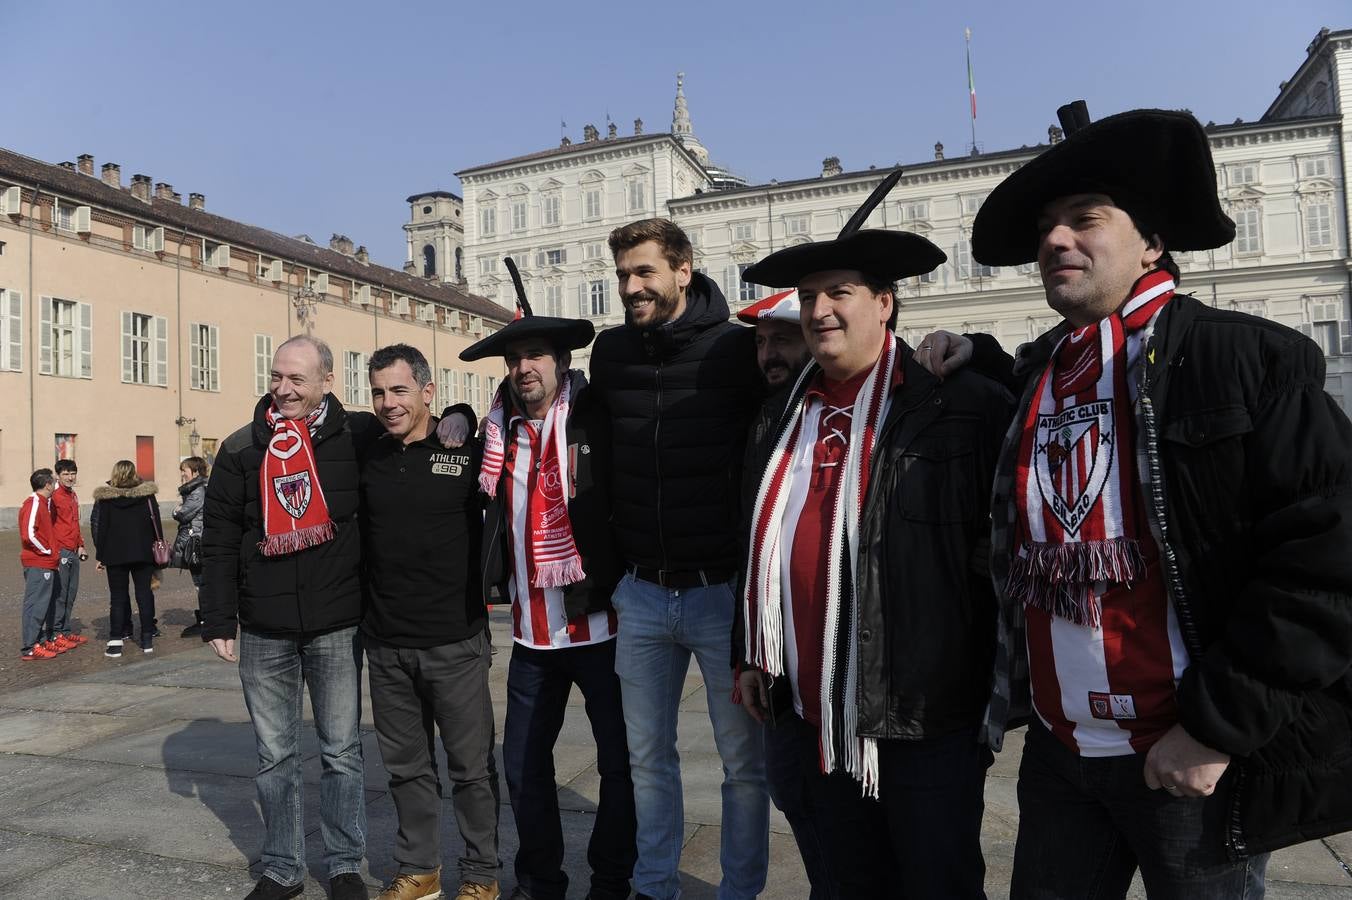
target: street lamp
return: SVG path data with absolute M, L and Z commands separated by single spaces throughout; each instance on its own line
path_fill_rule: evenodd
M 292 304 L 295 311 L 297 321 L 309 332 L 313 330 L 321 295 L 308 285 L 298 289 L 292 300 Z

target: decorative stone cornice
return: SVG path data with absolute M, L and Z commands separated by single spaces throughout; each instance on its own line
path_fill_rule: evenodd
M 1279 121 L 1260 122 L 1240 130 L 1208 134 L 1213 149 L 1243 147 L 1319 137 L 1336 137 L 1339 132 L 1339 120 L 1335 118 L 1313 121 L 1299 121 L 1287 123 Z

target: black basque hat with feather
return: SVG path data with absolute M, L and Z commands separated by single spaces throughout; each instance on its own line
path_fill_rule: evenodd
M 885 282 L 929 272 L 943 264 L 947 258 L 943 251 L 923 236 L 909 232 L 877 229 L 861 229 L 867 218 L 900 179 L 903 171 L 896 169 L 886 177 L 848 221 L 835 240 L 797 245 L 776 252 L 748 268 L 742 277 L 744 281 L 779 288 L 795 288 L 803 278 L 816 272 L 831 270 L 856 270 Z
M 976 215 L 972 230 L 972 255 L 977 261 L 989 266 L 1012 266 L 1036 261 L 1040 239 L 1038 217 L 1048 202 L 1072 194 L 1105 194 L 1148 232 L 1159 235 L 1167 251 L 1207 250 L 1230 243 L 1235 235 L 1235 224 L 1223 213 L 1217 196 L 1214 165 L 1207 136 L 1195 117 L 1185 112 L 1139 108 L 1091 122 L 1083 99 L 1057 109 L 1066 138 L 1024 165 L 993 189 Z
M 517 299 L 517 317 L 501 330 L 478 341 L 458 354 L 462 361 L 472 361 L 493 356 L 505 356 L 507 344 L 528 338 L 543 337 L 559 350 L 572 350 L 588 346 L 595 334 L 594 324 L 588 320 L 534 315 L 526 294 L 517 266 L 512 258 L 506 257 L 505 263 L 514 283 Z

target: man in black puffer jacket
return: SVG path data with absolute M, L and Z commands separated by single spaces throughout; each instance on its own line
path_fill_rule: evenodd
M 256 785 L 266 833 L 262 852 L 263 874 L 246 900 L 271 900 L 299 895 L 304 883 L 301 752 L 298 741 L 303 692 L 308 685 L 318 733 L 323 770 L 320 803 L 328 872 L 333 898 L 367 897 L 359 871 L 365 848 L 365 808 L 361 744 L 359 740 L 361 649 L 357 631 L 361 615 L 358 447 L 382 433 L 380 425 L 371 414 L 349 414 L 330 392 L 333 380 L 333 355 L 324 342 L 298 335 L 279 346 L 273 358 L 271 394 L 260 399 L 251 423 L 228 437 L 222 445 L 207 488 L 203 534 L 202 637 L 223 660 L 238 662 L 245 698 L 257 736 L 260 759 Z M 260 470 L 269 466 L 270 493 L 260 491 Z
M 677 706 L 692 652 L 705 680 L 708 708 L 724 770 L 722 824 L 722 898 L 753 898 L 764 888 L 768 855 L 768 812 L 761 728 L 732 702 L 733 678 L 729 660 L 735 584 L 739 560 L 738 499 L 745 431 L 762 395 L 751 330 L 729 322 L 728 304 L 713 281 L 692 271 L 692 251 L 688 236 L 668 220 L 651 218 L 616 229 L 610 237 L 627 324 L 604 332 L 596 339 L 590 364 L 593 392 L 610 411 L 613 446 L 613 521 L 621 555 L 629 570 L 613 594 L 619 622 L 615 667 L 621 681 L 638 820 L 638 858 L 633 878 L 639 894 L 664 900 L 677 895 L 682 828 L 681 781 L 675 742 Z

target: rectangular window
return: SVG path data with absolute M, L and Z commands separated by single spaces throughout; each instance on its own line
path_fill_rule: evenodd
M 1230 181 L 1232 185 L 1245 185 L 1257 183 L 1258 179 L 1258 168 L 1256 164 L 1249 163 L 1232 166 L 1230 170 L 1231 177 Z
M 271 382 L 271 363 L 273 352 L 273 343 L 271 335 L 256 334 L 254 347 L 255 359 L 255 385 L 254 392 L 256 396 L 261 396 L 270 390 Z
M 598 317 L 609 315 L 609 280 L 592 280 L 587 285 L 587 306 L 583 316 Z
M 367 358 L 365 353 L 349 351 L 344 354 L 344 387 L 345 391 L 344 402 L 349 407 L 370 406 L 370 393 L 367 369 Z
M 546 315 L 553 317 L 561 317 L 564 315 L 563 308 L 563 286 L 559 283 L 551 283 L 546 285 L 545 290 L 545 299 Z
M 137 435 L 136 440 L 136 446 L 135 463 L 138 476 L 144 481 L 150 481 L 155 479 L 155 452 L 153 436 Z
M 755 222 L 739 222 L 732 225 L 733 241 L 753 241 L 755 236 Z
M 975 261 L 971 255 L 970 242 L 966 240 L 962 240 L 955 245 L 954 262 L 958 278 L 963 279 L 993 277 L 998 274 L 998 268 L 983 265 Z
M 962 196 L 961 201 L 963 214 L 969 216 L 974 216 L 978 211 L 986 199 L 986 194 L 970 194 Z
M 544 226 L 557 226 L 561 224 L 561 196 L 557 191 L 544 195 L 542 202 L 542 218 Z
M 909 279 L 914 285 L 931 284 L 935 283 L 937 277 L 935 270 L 912 277 L 914 278 Z
M 500 382 L 499 378 L 492 376 L 487 376 L 486 382 L 487 386 L 486 396 L 490 404 L 494 398 Z
M 564 264 L 566 256 L 564 250 L 560 248 L 555 248 L 544 251 L 544 265 L 556 266 Z
M 480 377 L 477 373 L 466 372 L 463 379 L 464 391 L 461 401 L 469 404 L 475 411 L 476 415 L 482 410 L 481 384 Z
M 496 209 L 493 205 L 480 209 L 480 237 L 487 237 L 495 235 L 496 231 Z
M 1260 254 L 1262 249 L 1261 232 L 1261 210 L 1255 207 L 1248 207 L 1232 211 L 1236 228 L 1235 249 L 1236 254 Z
M 439 368 L 437 383 L 437 407 L 433 412 L 438 415 L 446 408 L 454 404 L 452 398 L 455 387 L 455 371 L 448 368 Z
M 168 386 L 168 359 L 167 318 L 134 312 L 125 311 L 121 313 L 122 339 L 122 383 Z
M 584 258 L 587 260 L 599 259 L 603 258 L 605 250 L 605 245 L 600 242 L 592 242 L 584 245 Z
M 24 340 L 22 295 L 17 291 L 0 289 L 0 371 L 22 371 L 23 344 Z
M 190 363 L 191 389 L 214 392 L 219 391 L 219 332 L 217 326 L 200 323 L 189 324 L 190 335 Z
M 527 202 L 523 199 L 521 200 L 514 200 L 511 205 L 511 225 L 512 231 L 517 232 L 526 230 L 527 226 Z
M 70 433 L 58 433 L 54 435 L 55 453 L 55 459 L 60 460 L 76 460 L 76 443 L 77 435 Z
M 590 220 L 599 218 L 603 215 L 602 198 L 603 194 L 600 188 L 592 188 L 584 191 L 583 195 L 584 203 L 584 218 Z
M 798 215 L 785 217 L 785 233 L 790 236 L 803 235 L 807 234 L 809 230 L 809 218 L 805 215 Z
M 738 298 L 743 303 L 750 303 L 760 299 L 760 286 L 756 284 L 748 282 L 743 279 L 744 274 L 751 264 L 747 263 L 743 263 L 737 265 L 738 287 Z
M 491 255 L 485 256 L 479 258 L 479 274 L 484 275 L 494 274 L 497 272 L 498 258 Z
M 928 201 L 915 201 L 902 204 L 900 208 L 902 221 L 908 222 L 925 221 L 929 218 Z
M 627 184 L 628 210 L 632 213 L 645 211 L 647 207 L 645 182 L 639 178 L 630 178 Z
M 1039 317 L 1029 317 L 1028 322 L 1028 340 L 1035 340 L 1055 327 L 1062 321 L 1059 316 L 1043 316 Z
M 68 377 L 92 378 L 92 308 L 90 304 L 43 296 L 40 303 L 40 373 Z
M 1307 249 L 1326 248 L 1332 246 L 1332 204 L 1327 201 L 1313 202 L 1305 208 L 1305 232 Z
M 58 200 L 55 201 L 56 211 L 56 221 L 58 228 L 64 231 L 74 231 L 76 222 L 75 217 L 76 205 L 66 201 Z
M 1329 171 L 1329 161 L 1327 157 L 1312 157 L 1301 160 L 1301 171 L 1302 177 L 1310 178 L 1317 177 L 1328 177 Z

